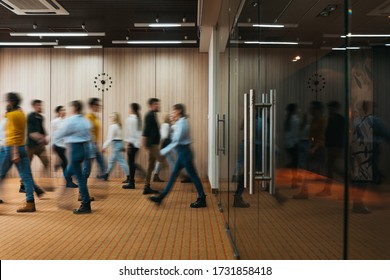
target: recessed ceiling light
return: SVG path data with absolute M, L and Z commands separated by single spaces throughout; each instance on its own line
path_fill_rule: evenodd
M 351 38 L 370 38 L 372 37 L 377 38 L 390 37 L 390 34 L 352 34 L 350 33 L 346 35 L 342 35 L 339 37 L 344 38 L 348 37 Z

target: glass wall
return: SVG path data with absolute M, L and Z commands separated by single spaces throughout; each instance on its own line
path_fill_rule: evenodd
M 225 0 L 222 5 L 217 31 L 218 63 L 217 79 L 219 139 L 221 150 L 219 154 L 219 202 L 238 257 L 245 259 L 386 259 L 390 257 L 389 230 L 385 225 L 389 217 L 389 180 L 385 174 L 389 151 L 389 115 L 386 109 L 390 66 L 388 62 L 390 49 L 384 45 L 388 42 L 385 26 L 390 21 L 384 14 L 386 1 L 338 1 L 331 5 L 324 1 L 243 1 Z

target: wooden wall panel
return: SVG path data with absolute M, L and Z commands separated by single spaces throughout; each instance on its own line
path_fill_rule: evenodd
M 207 114 L 208 98 L 207 94 L 208 86 L 207 82 L 208 78 L 208 68 L 207 61 L 208 57 L 204 54 L 200 54 L 197 49 L 156 49 L 156 97 L 161 100 L 161 105 L 160 124 L 165 114 L 169 114 L 173 105 L 177 103 L 182 103 L 186 105 L 187 112 L 189 115 L 189 122 L 193 139 L 193 145 L 195 156 L 195 164 L 201 178 L 207 177 L 207 150 L 204 143 L 207 143 Z
M 32 111 L 30 104 L 32 99 L 40 99 L 44 101 L 45 127 L 49 128 L 50 118 L 50 53 L 48 49 L 15 49 L 5 48 L 0 50 L 0 90 L 2 101 L 5 93 L 13 91 L 20 93 L 23 99 L 22 107 L 26 115 Z M 43 176 L 43 166 L 38 158 L 32 160 L 33 176 Z M 5 111 L 6 102 L 1 102 L 0 114 L 3 116 Z M 12 170 L 8 175 L 11 176 L 19 176 L 14 166 Z
M 51 49 L 51 103 L 50 110 L 53 120 L 55 117 L 54 110 L 57 105 L 64 105 L 69 113 L 69 102 L 75 100 L 79 100 L 83 101 L 85 107 L 84 112 L 88 112 L 87 105 L 88 98 L 95 97 L 102 98 L 102 93 L 96 89 L 94 85 L 95 77 L 102 73 L 103 69 L 102 49 L 79 50 L 67 49 Z M 91 176 L 96 176 L 96 164 L 93 164 Z M 62 171 L 57 172 L 52 172 L 52 176 L 62 176 Z M 104 119 L 102 114 L 100 114 L 100 118 Z
M 111 48 L 113 49 L 104 49 L 104 70 L 113 80 L 112 88 L 108 91 L 104 93 L 104 114 L 105 118 L 104 127 L 104 139 L 106 139 L 109 124 L 108 117 L 112 112 L 119 112 L 121 115 L 123 125 L 129 113 L 129 103 L 139 103 L 141 107 L 142 122 L 146 112 L 148 112 L 147 102 L 149 98 L 154 97 L 156 88 L 155 83 L 156 78 L 155 73 L 155 49 L 135 49 L 131 48 L 125 49 Z M 139 150 L 137 162 L 146 169 L 147 165 L 147 155 L 144 149 Z M 124 177 L 125 175 L 117 164 L 110 177 Z M 109 156 L 110 151 L 106 154 Z M 126 161 L 128 156 L 125 155 Z
M 53 111 L 56 106 L 61 105 L 67 106 L 70 101 L 77 99 L 85 102 L 91 97 L 100 97 L 103 101 L 103 111 L 100 115 L 103 123 L 102 135 L 102 142 L 106 139 L 109 122 L 109 114 L 113 112 L 120 112 L 123 123 L 127 116 L 129 103 L 136 102 L 141 105 L 143 118 L 148 109 L 147 100 L 152 97 L 160 98 L 162 107 L 160 118 L 171 111 L 171 106 L 176 103 L 183 103 L 187 105 L 194 143 L 195 161 L 199 174 L 203 178 L 207 177 L 207 128 L 208 58 L 207 54 L 201 54 L 195 49 L 151 49 L 115 48 L 99 50 L 29 49 L 0 49 L 0 88 L 2 93 L 13 90 L 25 93 L 25 99 L 39 98 L 45 101 L 46 107 L 46 128 L 50 129 L 50 121 L 55 118 Z M 110 76 L 113 82 L 112 87 L 107 91 L 103 93 L 95 88 L 94 82 L 96 77 L 103 72 Z M 33 160 L 33 175 L 40 177 L 45 175 L 40 173 L 41 167 L 39 161 Z M 146 152 L 141 149 L 138 162 L 146 168 Z M 110 177 L 124 177 L 123 173 L 117 165 Z M 52 168 L 50 176 L 61 177 L 61 172 L 55 172 Z M 96 175 L 96 164 L 94 164 L 91 177 Z M 29 105 L 25 103 L 26 112 L 30 111 Z M 4 112 L 4 104 L 2 104 L 0 112 Z M 11 176 L 17 176 L 16 172 L 12 172 Z M 111 152 L 107 151 L 106 160 Z M 165 178 L 169 174 L 163 174 Z

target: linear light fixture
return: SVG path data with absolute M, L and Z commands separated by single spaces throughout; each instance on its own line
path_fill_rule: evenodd
M 14 32 L 10 33 L 10 36 L 18 36 L 37 37 L 79 37 L 98 36 L 105 36 L 105 32 L 26 32 L 28 33 L 22 32 Z
M 137 44 L 141 45 L 148 44 L 195 44 L 198 42 L 195 40 L 164 40 L 160 41 L 156 40 L 114 40 L 113 39 L 112 44 Z
M 166 28 L 184 27 L 194 27 L 196 23 L 192 22 L 184 22 L 182 23 L 134 23 L 134 27 L 146 27 L 159 28 L 168 27 Z
M 265 41 L 244 41 L 244 44 L 251 44 L 268 45 L 297 45 L 300 43 L 296 42 L 281 42 Z
M 102 46 L 100 45 L 63 45 L 61 46 L 54 46 L 54 48 L 58 48 L 73 49 L 91 49 L 102 48 Z
M 259 24 L 261 23 L 238 23 L 238 27 L 248 27 L 265 28 L 297 28 L 298 26 L 298 24 L 281 24 L 265 23 Z
M 345 47 L 347 48 L 343 47 L 334 47 L 336 48 L 332 48 L 332 50 L 337 51 L 353 50 L 359 50 L 362 48 L 360 47 Z
M 344 38 L 348 37 L 351 38 L 377 38 L 390 37 L 390 34 L 352 34 L 350 33 L 346 35 L 342 35 L 339 37 Z
M 59 44 L 56 42 L 0 42 L 0 46 L 55 46 Z
M 390 46 L 390 43 L 386 44 L 384 45 L 386 46 Z

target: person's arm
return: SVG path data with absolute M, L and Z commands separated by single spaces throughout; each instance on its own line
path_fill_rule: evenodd
M 27 125 L 28 135 L 30 138 L 39 143 L 42 143 L 44 140 L 45 135 L 42 134 L 38 132 L 39 128 L 39 121 L 35 118 L 34 114 L 29 114 L 27 121 Z
M 146 118 L 145 116 L 144 129 L 142 135 L 142 142 L 141 142 L 143 147 L 147 147 L 147 140 L 150 135 L 151 128 L 151 124 L 153 116 L 152 114 L 147 114 Z
M 108 135 L 106 141 L 104 142 L 102 151 L 104 152 L 110 144 L 112 141 L 114 137 L 115 130 L 117 130 L 117 126 L 115 125 L 111 125 L 109 126 Z
M 164 156 L 168 153 L 179 144 L 179 142 L 182 137 L 184 130 L 185 121 L 180 121 L 182 122 L 177 122 L 172 139 L 171 143 L 166 147 L 161 150 L 160 149 L 160 154 Z

